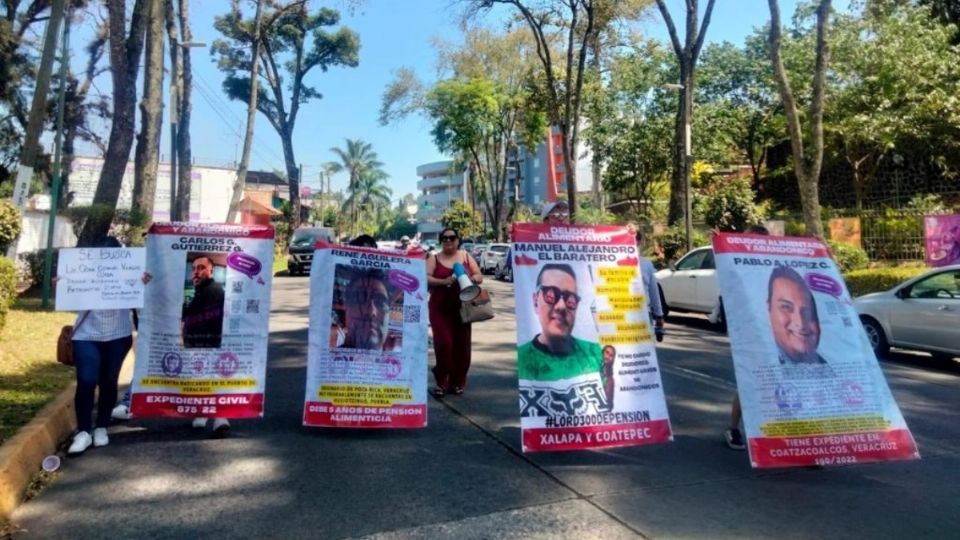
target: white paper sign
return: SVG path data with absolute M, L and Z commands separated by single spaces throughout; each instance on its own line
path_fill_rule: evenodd
M 60 250 L 58 259 L 56 295 L 56 311 L 68 311 L 142 308 L 144 286 L 141 279 L 145 266 L 145 248 L 76 248 Z

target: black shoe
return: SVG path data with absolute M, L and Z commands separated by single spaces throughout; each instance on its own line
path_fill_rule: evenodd
M 727 429 L 724 433 L 725 440 L 728 447 L 735 450 L 745 450 L 745 446 L 741 432 L 737 429 L 733 428 L 731 429 Z

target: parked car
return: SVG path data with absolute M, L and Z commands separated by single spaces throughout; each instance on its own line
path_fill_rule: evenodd
M 466 241 L 466 240 L 461 242 L 461 244 L 460 248 L 465 251 L 469 253 L 472 253 L 475 243 L 472 241 Z
M 716 274 L 713 249 L 709 247 L 702 247 L 690 251 L 683 257 L 669 268 L 661 270 L 655 273 L 665 314 L 671 311 L 695 312 L 709 314 L 715 309 L 720 301 L 719 289 Z M 721 307 L 718 323 L 724 324 L 723 312 Z
M 493 273 L 500 261 L 510 249 L 510 245 L 503 243 L 494 243 L 489 245 L 487 249 L 482 253 L 479 259 L 477 259 L 482 273 Z
M 911 279 L 887 291 L 864 295 L 854 299 L 854 306 L 859 315 L 871 345 L 878 355 L 884 355 L 891 346 L 929 352 L 936 358 L 951 358 L 960 355 L 960 265 L 953 265 L 933 270 Z
M 470 252 L 474 259 L 479 263 L 480 260 L 484 252 L 488 247 L 488 244 L 475 244 Z
M 326 227 L 305 227 L 295 230 L 289 242 L 287 249 L 288 258 L 287 265 L 289 275 L 300 275 L 309 272 L 314 252 L 314 247 L 317 240 L 322 239 L 328 242 L 333 242 L 333 229 Z
M 494 277 L 499 280 L 508 281 L 513 282 L 513 276 L 511 256 L 511 252 L 509 249 L 498 261 L 494 271 Z

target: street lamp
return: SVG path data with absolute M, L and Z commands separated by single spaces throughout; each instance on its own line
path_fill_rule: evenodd
M 685 88 L 684 84 L 669 83 L 661 85 L 663 89 L 677 90 L 679 94 L 679 105 L 681 109 L 681 115 L 684 121 L 683 142 L 682 171 L 684 188 L 685 226 L 685 232 L 687 251 L 692 250 L 692 212 L 691 181 L 690 170 L 692 167 L 691 134 L 690 112 L 686 108 L 685 96 L 683 92 Z
M 417 222 L 415 216 L 419 207 L 415 202 L 410 204 L 406 205 L 405 209 L 408 214 L 408 221 L 412 224 Z
M 179 121 L 179 113 L 177 83 L 179 79 L 180 48 L 198 48 L 207 47 L 205 42 L 189 42 L 179 43 L 176 37 L 171 38 L 173 43 L 171 52 L 172 56 L 172 62 L 170 84 L 170 100 L 171 104 L 170 111 L 171 158 L 170 163 L 170 186 L 169 205 L 170 221 L 174 221 L 175 217 L 179 215 L 179 211 L 177 199 L 177 125 Z

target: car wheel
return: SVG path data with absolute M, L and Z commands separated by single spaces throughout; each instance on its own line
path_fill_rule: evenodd
M 661 305 L 664 317 L 668 316 L 670 311 L 669 305 L 667 303 L 661 287 L 658 284 L 658 290 L 661 302 Z
M 720 330 L 725 333 L 727 332 L 727 322 L 725 314 L 725 309 L 721 298 L 719 312 L 717 320 L 717 324 Z
M 298 272 L 297 266 L 293 265 L 288 265 L 288 275 L 292 276 L 296 276 Z
M 882 327 L 876 320 L 870 317 L 864 316 L 861 319 L 870 344 L 876 355 L 881 356 L 886 355 L 890 347 Z

